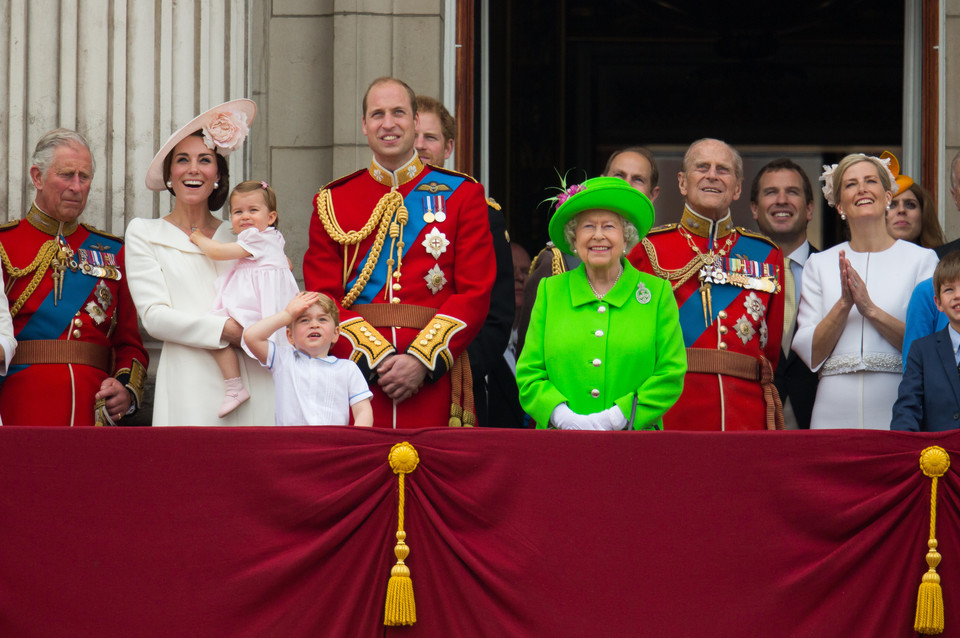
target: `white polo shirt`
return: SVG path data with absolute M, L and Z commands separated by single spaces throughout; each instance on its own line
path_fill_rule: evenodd
M 313 358 L 288 344 L 277 345 L 270 340 L 266 367 L 272 372 L 275 386 L 275 425 L 348 425 L 350 420 L 350 407 L 360 401 L 370 398 L 372 394 L 361 372 L 354 362 L 332 356 Z

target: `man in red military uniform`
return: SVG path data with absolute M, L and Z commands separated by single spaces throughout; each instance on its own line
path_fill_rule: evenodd
M 123 246 L 120 239 L 78 222 L 87 200 L 94 168 L 88 142 L 77 132 L 57 128 L 40 139 L 33 154 L 30 176 L 37 192 L 34 203 L 24 219 L 0 226 L 0 247 L 9 304 L 18 345 L 8 373 L 0 386 L 0 416 L 5 425 L 89 426 L 119 424 L 123 417 L 136 411 L 142 395 L 148 361 L 138 329 L 136 315 L 123 274 Z
M 468 176 L 422 164 L 415 150 L 416 96 L 406 84 L 394 78 L 379 78 L 370 85 L 363 101 L 362 127 L 374 156 L 370 166 L 323 187 L 314 199 L 316 215 L 311 218 L 309 246 L 303 264 L 306 289 L 328 293 L 340 304 L 342 336 L 331 353 L 354 360 L 372 383 L 375 426 L 401 428 L 475 424 L 470 375 L 462 353 L 481 327 L 487 314 L 496 269 L 483 188 Z
M 778 361 L 783 323 L 784 301 L 782 291 L 783 254 L 776 243 L 762 235 L 733 225 L 728 207 L 740 196 L 742 181 L 742 159 L 733 148 L 716 139 L 701 139 L 687 149 L 678 178 L 685 205 L 680 223 L 655 228 L 627 257 L 635 267 L 671 281 L 677 299 L 689 366 L 681 398 L 664 417 L 664 430 L 726 430 L 783 429 L 782 409 L 772 375 Z

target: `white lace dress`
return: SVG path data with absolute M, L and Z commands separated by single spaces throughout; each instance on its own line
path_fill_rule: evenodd
M 839 251 L 844 250 L 853 267 L 865 282 L 872 301 L 889 314 L 903 321 L 911 294 L 916 284 L 932 275 L 938 261 L 935 252 L 898 239 L 891 248 L 881 252 L 855 253 L 846 242 L 810 256 L 804 267 L 797 330 L 791 347 L 814 372 L 819 371 L 821 377 L 812 414 L 811 429 L 840 428 L 889 429 L 893 405 L 897 397 L 902 370 L 901 352 L 880 335 L 872 323 L 863 317 L 855 306 L 850 310 L 845 327 L 834 350 L 820 366 L 811 366 L 814 329 L 840 298 Z

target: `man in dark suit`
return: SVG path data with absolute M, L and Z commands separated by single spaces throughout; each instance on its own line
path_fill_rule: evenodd
M 779 158 L 762 167 L 753 182 L 751 190 L 751 210 L 760 230 L 780 245 L 784 255 L 785 305 L 782 346 L 778 365 L 773 376 L 783 405 L 785 429 L 809 429 L 818 379 L 790 348 L 797 321 L 797 309 L 799 305 L 803 265 L 810 254 L 818 251 L 807 242 L 807 226 L 813 215 L 813 194 L 810 180 L 799 165 L 787 158 Z
M 939 310 L 948 316 L 949 324 L 946 328 L 916 340 L 910 348 L 905 372 L 899 388 L 898 398 L 894 406 L 891 429 L 907 431 L 942 431 L 960 428 L 960 373 L 958 369 L 958 352 L 960 348 L 960 252 L 954 251 L 946 256 L 937 266 L 933 278 L 936 304 Z

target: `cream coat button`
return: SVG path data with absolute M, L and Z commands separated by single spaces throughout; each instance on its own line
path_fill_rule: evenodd
M 595 358 L 592 363 L 594 367 L 600 367 L 602 362 L 601 361 L 599 358 Z
M 607 309 L 606 308 L 605 306 L 599 306 L 597 311 L 600 313 L 605 313 Z
M 597 398 L 600 396 L 600 392 L 598 389 L 595 389 L 591 390 L 591 396 L 595 398 Z
M 602 330 L 596 330 L 595 332 L 595 336 L 598 337 L 602 337 L 604 333 L 603 332 Z

